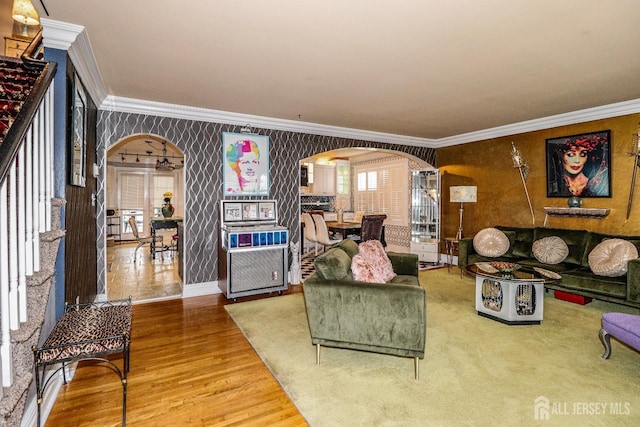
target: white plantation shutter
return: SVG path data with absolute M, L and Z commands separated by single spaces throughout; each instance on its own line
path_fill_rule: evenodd
M 408 159 L 399 159 L 392 161 L 354 167 L 357 178 L 357 186 L 354 195 L 355 210 L 363 210 L 365 214 L 382 213 L 387 214 L 386 225 L 408 226 L 407 216 L 409 186 Z
M 121 195 L 121 208 L 126 210 L 143 209 L 145 205 L 144 193 L 145 189 L 144 180 L 144 175 L 140 174 L 133 174 L 123 173 L 121 176 L 121 183 L 120 187 Z
M 174 176 L 170 175 L 153 175 L 152 197 L 151 204 L 154 207 L 161 207 L 164 202 L 164 192 L 170 192 L 175 196 L 171 199 L 173 203 L 176 203 L 175 198 L 176 192 L 174 189 Z

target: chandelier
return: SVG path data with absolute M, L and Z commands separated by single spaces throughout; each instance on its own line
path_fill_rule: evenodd
M 163 146 L 163 158 L 162 160 L 158 159 L 156 162 L 155 169 L 161 171 L 171 171 L 175 170 L 176 165 L 168 160 L 166 153 L 166 142 L 164 141 L 162 142 Z

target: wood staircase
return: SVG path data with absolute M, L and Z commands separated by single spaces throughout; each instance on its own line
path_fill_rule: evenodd
M 42 38 L 39 34 L 19 61 L 0 56 L 0 374 L 2 385 L 0 392 L 0 425 L 16 426 L 20 424 L 26 400 L 33 378 L 33 359 L 32 346 L 38 345 L 49 300 L 50 291 L 55 282 L 55 266 L 60 243 L 65 234 L 61 227 L 61 215 L 65 200 L 53 198 L 54 169 L 53 163 L 53 78 L 57 66 L 35 58 L 35 52 L 40 51 Z

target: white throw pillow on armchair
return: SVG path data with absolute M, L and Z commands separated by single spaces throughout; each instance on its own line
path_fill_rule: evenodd
M 485 228 L 477 233 L 473 239 L 473 245 L 475 250 L 479 255 L 487 257 L 498 257 L 503 255 L 508 251 L 510 244 L 508 237 L 502 231 L 495 228 Z

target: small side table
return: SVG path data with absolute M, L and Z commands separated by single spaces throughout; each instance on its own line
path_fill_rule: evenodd
M 454 252 L 458 255 L 459 241 L 456 237 L 446 237 L 445 240 L 445 247 L 447 255 L 447 266 L 449 274 L 453 262 L 453 258 Z M 460 269 L 461 277 L 463 277 L 462 269 Z

